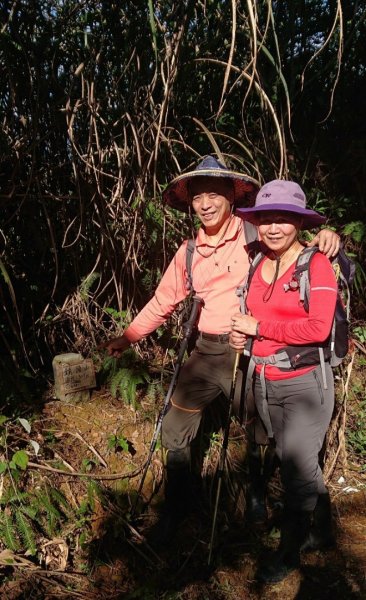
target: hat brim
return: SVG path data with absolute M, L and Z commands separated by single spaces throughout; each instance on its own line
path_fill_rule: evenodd
M 183 174 L 175 178 L 169 185 L 163 193 L 163 200 L 171 207 L 183 212 L 189 212 L 190 204 L 190 198 L 187 185 L 192 178 L 199 177 L 215 177 L 230 179 L 233 181 L 234 191 L 234 205 L 237 207 L 250 204 L 255 198 L 260 186 L 259 182 L 249 176 L 229 170 L 218 171 L 218 169 L 200 169 Z
M 326 217 L 310 209 L 306 209 L 292 205 L 284 204 L 265 204 L 267 205 L 249 208 L 238 208 L 235 213 L 244 220 L 248 221 L 256 225 L 258 225 L 260 213 L 272 211 L 273 212 L 285 212 L 295 214 L 301 217 L 302 222 L 301 227 L 303 229 L 315 227 L 326 222 Z

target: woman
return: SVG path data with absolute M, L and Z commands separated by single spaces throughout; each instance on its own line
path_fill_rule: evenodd
M 298 237 L 300 228 L 311 228 L 324 222 L 326 218 L 307 208 L 305 195 L 299 185 L 293 182 L 276 180 L 265 184 L 258 193 L 254 207 L 236 210 L 239 216 L 257 225 L 260 237 L 264 245 L 265 255 L 252 277 L 246 300 L 248 315 L 236 314 L 232 317 L 231 346 L 238 351 L 242 350 L 246 337 L 252 337 L 252 359 L 255 363 L 254 395 L 258 411 L 266 425 L 269 436 L 273 437 L 276 453 L 281 462 L 281 476 L 285 493 L 285 502 L 280 545 L 270 562 L 258 572 L 258 579 L 267 582 L 279 581 L 300 564 L 300 550 L 302 546 L 316 547 L 326 544 L 332 540 L 329 498 L 319 463 L 319 455 L 332 414 L 334 403 L 334 385 L 332 371 L 328 361 L 323 365 L 304 362 L 295 369 L 289 364 L 278 361 L 278 354 L 286 347 L 323 346 L 331 331 L 337 295 L 337 284 L 330 261 L 319 252 L 314 255 L 310 264 L 310 300 L 308 313 L 300 302 L 299 287 L 293 276 L 297 259 L 304 248 Z M 313 531 L 309 533 L 313 513 Z M 319 534 L 319 514 L 322 527 Z

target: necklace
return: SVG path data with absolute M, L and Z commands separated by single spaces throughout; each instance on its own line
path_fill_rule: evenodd
M 265 291 L 263 295 L 263 302 L 267 303 L 271 297 L 274 289 L 275 284 L 279 276 L 280 270 L 283 270 L 283 267 L 289 263 L 290 259 L 294 259 L 296 255 L 298 255 L 302 249 L 302 245 L 296 240 L 297 243 L 294 244 L 295 248 L 290 254 L 288 254 L 292 247 L 285 251 L 282 255 L 278 256 L 272 252 L 275 262 L 274 266 L 273 258 L 271 263 L 274 268 L 274 275 L 272 280 L 268 287 Z
M 279 266 L 277 276 L 279 271 L 284 272 L 284 268 L 287 264 L 291 264 L 292 260 L 299 254 L 303 247 L 300 243 L 296 243 L 282 254 L 283 255 L 278 256 L 274 254 L 273 255 L 276 262 L 276 267 L 273 262 L 271 263 L 275 272 L 277 269 L 277 263 Z M 292 252 L 289 251 L 292 249 Z

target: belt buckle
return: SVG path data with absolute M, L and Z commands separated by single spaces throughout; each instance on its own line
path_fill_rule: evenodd
M 224 334 L 219 334 L 219 342 L 222 343 L 227 343 L 228 341 L 229 334 L 227 333 L 222 333 Z

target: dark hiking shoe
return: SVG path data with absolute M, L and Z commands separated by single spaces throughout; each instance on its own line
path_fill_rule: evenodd
M 159 518 L 148 535 L 149 540 L 153 543 L 163 544 L 167 543 L 175 537 L 178 527 L 191 512 L 193 507 L 193 479 L 190 466 L 190 449 L 187 447 L 183 449 L 168 450 L 166 454 L 165 477 L 165 501 Z
M 312 525 L 301 547 L 301 552 L 309 552 L 319 550 L 325 550 L 335 545 L 335 540 L 332 525 L 331 505 L 329 493 L 319 495 L 317 503 L 313 513 Z
M 269 561 L 258 570 L 256 577 L 257 581 L 264 583 L 276 583 L 281 581 L 300 566 L 300 562 L 298 554 L 296 554 L 292 557 L 286 556 L 283 551 L 279 550 L 274 553 L 270 561 Z
M 249 483 L 246 495 L 246 509 L 245 520 L 249 526 L 262 526 L 266 524 L 268 520 L 268 514 L 266 500 L 268 483 L 276 467 L 274 449 L 271 445 L 266 446 L 262 445 L 250 444 L 248 448 L 247 463 L 248 461 L 248 473 Z
M 309 531 L 310 523 L 310 513 L 306 511 L 293 511 L 287 507 L 281 528 L 281 539 L 279 549 L 274 553 L 269 561 L 257 571 L 257 580 L 264 583 L 274 583 L 282 581 L 288 575 L 300 566 L 300 548 Z
M 331 548 L 335 546 L 335 539 L 332 533 L 327 533 L 326 535 L 322 532 L 317 531 L 312 529 L 309 533 L 301 547 L 300 551 L 305 553 L 315 551 L 324 551 Z
M 264 494 L 256 494 L 250 489 L 247 495 L 247 505 L 245 515 L 245 520 L 249 526 L 262 526 L 266 524 L 268 520 L 268 513 Z
M 168 544 L 175 539 L 178 530 L 183 521 L 188 517 L 189 513 L 188 511 L 184 512 L 180 511 L 173 511 L 164 506 L 161 514 L 158 520 L 148 533 L 147 538 L 149 542 L 155 545 L 164 545 Z

